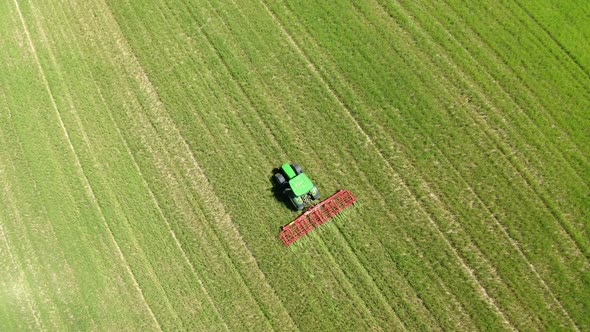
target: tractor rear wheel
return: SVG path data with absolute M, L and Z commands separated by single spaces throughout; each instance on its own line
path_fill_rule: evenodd
M 291 165 L 297 176 L 298 175 L 300 174 L 303 173 L 303 171 L 300 165 L 298 164 L 293 164 Z
M 273 179 L 275 183 L 275 184 L 277 187 L 281 187 L 286 181 L 285 177 L 280 173 L 276 173 L 273 175 Z

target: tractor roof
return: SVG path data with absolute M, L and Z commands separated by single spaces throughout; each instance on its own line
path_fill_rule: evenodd
M 293 169 L 290 164 L 286 163 L 281 166 L 281 168 L 282 170 L 289 180 L 295 177 L 296 175 L 295 171 Z

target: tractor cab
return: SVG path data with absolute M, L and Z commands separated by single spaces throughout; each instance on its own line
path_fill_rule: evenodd
M 300 196 L 305 194 L 311 190 L 314 186 L 312 182 L 307 176 L 307 175 L 303 173 L 298 175 L 289 181 L 289 185 L 295 196 Z
M 314 186 L 312 182 L 297 164 L 293 164 L 297 167 L 293 167 L 287 163 L 281 166 L 281 171 L 285 174 L 287 178 L 288 184 L 292 191 L 295 196 L 300 196 L 305 194 L 311 190 Z
M 306 205 L 319 198 L 319 192 L 317 188 L 301 168 L 298 164 L 292 164 L 285 163 L 280 168 L 273 176 L 274 184 L 283 195 L 287 196 L 297 210 L 302 210 Z

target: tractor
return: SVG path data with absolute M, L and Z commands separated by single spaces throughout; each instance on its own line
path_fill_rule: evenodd
M 304 172 L 298 164 L 292 164 L 286 163 L 277 169 L 273 176 L 273 182 L 276 190 L 287 198 L 289 199 L 295 209 L 299 211 L 314 204 L 312 203 L 320 198 L 320 193 L 318 189 Z

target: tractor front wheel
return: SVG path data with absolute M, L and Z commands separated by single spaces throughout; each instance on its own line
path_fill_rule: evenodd
M 276 173 L 273 175 L 273 179 L 275 183 L 275 184 L 277 187 L 281 187 L 282 185 L 286 183 L 286 180 L 284 176 L 280 173 Z
M 293 205 L 297 210 L 301 210 L 305 207 L 305 203 L 301 196 L 296 196 L 290 188 L 288 188 L 283 191 L 283 195 L 287 196 Z
M 319 199 L 320 195 L 320 193 L 316 186 L 313 186 L 311 190 L 309 192 L 310 197 L 314 200 L 314 201 Z
M 302 211 L 305 206 L 305 203 L 301 197 L 299 197 L 291 196 L 290 199 L 295 208 L 300 211 L 301 209 Z

